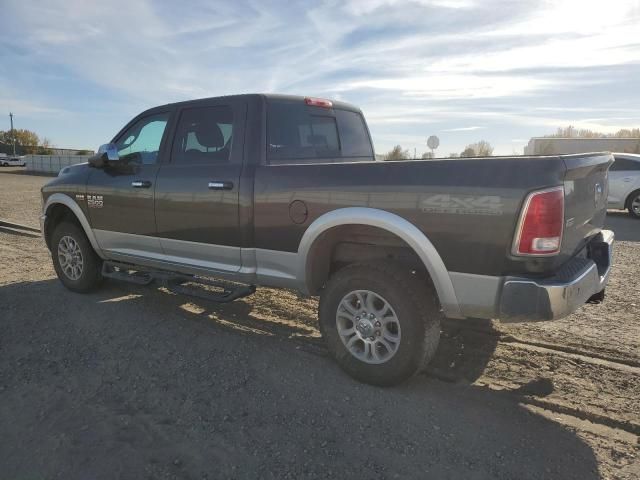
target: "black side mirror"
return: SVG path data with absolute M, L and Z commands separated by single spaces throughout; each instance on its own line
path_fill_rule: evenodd
M 107 143 L 109 144 L 104 144 L 99 147 L 97 154 L 93 156 L 88 159 L 88 163 L 92 166 L 96 168 L 103 168 L 110 163 L 114 163 L 119 162 L 120 159 L 116 145 L 113 143 Z

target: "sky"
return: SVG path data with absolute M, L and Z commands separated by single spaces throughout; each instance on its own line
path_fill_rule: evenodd
M 447 156 L 480 139 L 489 141 L 500 155 L 520 154 L 530 137 L 553 133 L 558 127 L 570 125 L 610 133 L 622 128 L 640 127 L 640 0 L 412 0 L 326 0 L 322 1 L 216 0 L 45 0 L 0 0 L 0 131 L 9 129 L 9 111 L 14 113 L 15 127 L 33 130 L 57 147 L 94 149 L 107 142 L 132 117 L 147 108 L 176 101 L 229 94 L 273 92 L 338 99 L 359 105 L 368 121 L 377 154 L 387 151 L 397 144 L 419 155 L 427 150 L 426 137 L 437 134 L 441 142 L 436 156 Z

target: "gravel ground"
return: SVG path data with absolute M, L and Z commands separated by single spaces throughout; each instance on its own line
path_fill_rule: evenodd
M 344 375 L 328 357 L 316 327 L 315 300 L 301 298 L 293 292 L 261 289 L 253 296 L 225 305 L 177 296 L 160 289 L 109 282 L 98 292 L 83 296 L 66 291 L 56 279 L 42 239 L 0 228 L 0 403 L 0 477 L 9 479 L 214 478 L 359 478 L 638 479 L 638 438 L 640 434 L 640 301 L 636 300 L 640 250 L 640 223 L 616 213 L 608 218 L 619 239 L 608 297 L 603 305 L 587 305 L 566 319 L 547 323 L 504 325 L 497 322 L 446 322 L 442 344 L 428 373 L 392 390 L 360 385 Z M 0 171 L 0 219 L 36 225 L 40 208 L 39 187 L 49 179 Z

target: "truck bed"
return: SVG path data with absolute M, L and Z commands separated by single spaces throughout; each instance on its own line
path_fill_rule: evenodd
M 550 274 L 580 252 L 586 243 L 602 229 L 606 212 L 606 192 L 594 203 L 594 188 L 597 183 L 606 189 L 606 172 L 612 160 L 611 154 L 594 153 L 562 156 L 532 156 L 444 159 L 417 161 L 307 164 L 258 167 L 255 174 L 254 205 L 255 247 L 295 252 L 309 222 L 327 212 L 338 208 L 358 206 L 376 208 L 398 214 L 419 228 L 433 243 L 449 271 L 498 276 L 529 274 L 544 276 Z M 545 258 L 521 258 L 510 253 L 520 211 L 527 194 L 531 191 L 559 185 L 565 185 L 565 232 L 560 254 Z M 303 202 L 308 210 L 309 220 L 303 225 L 292 223 L 289 217 L 289 206 L 294 199 Z

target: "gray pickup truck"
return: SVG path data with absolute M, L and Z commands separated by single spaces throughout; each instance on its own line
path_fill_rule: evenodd
M 561 156 L 477 158 L 390 162 L 376 161 L 368 129 L 360 109 L 345 103 L 314 98 L 254 94 L 196 100 L 152 108 L 133 119 L 87 163 L 66 168 L 43 188 L 41 227 L 59 279 L 68 289 L 82 293 L 96 288 L 106 276 L 139 284 L 159 283 L 176 292 L 226 302 L 254 293 L 256 285 L 292 289 L 319 298 L 319 323 L 330 352 L 345 371 L 361 381 L 379 385 L 396 384 L 424 368 L 438 348 L 441 317 L 499 319 L 504 322 L 550 320 L 568 315 L 588 301 L 602 301 L 611 266 L 613 233 L 604 229 L 611 154 L 599 153 Z

